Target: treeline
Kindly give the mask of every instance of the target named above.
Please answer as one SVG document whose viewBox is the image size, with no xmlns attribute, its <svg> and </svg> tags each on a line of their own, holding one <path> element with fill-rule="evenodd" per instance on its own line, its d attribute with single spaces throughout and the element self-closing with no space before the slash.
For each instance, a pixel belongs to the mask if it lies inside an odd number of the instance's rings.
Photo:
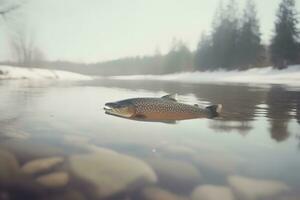
<svg viewBox="0 0 300 200">
<path fill-rule="evenodd" d="M 220 68 L 231 69 L 243 69 L 262 64 L 266 59 L 266 50 L 261 43 L 259 22 L 258 22 L 255 4 L 252 0 L 247 1 L 242 17 L 238 18 L 239 12 L 235 0 L 230 0 L 227 6 L 225 6 L 221 3 L 217 9 L 213 23 L 212 33 L 210 35 L 202 34 L 201 40 L 198 46 L 195 57 L 195 66 L 201 70 L 212 70 Z"/>
<path fill-rule="evenodd" d="M 65 70 L 84 74 L 105 76 L 112 75 L 120 75 L 143 74 L 160 74 L 173 73 L 183 71 L 194 71 L 194 52 L 191 52 L 189 49 L 182 41 L 174 39 L 172 43 L 172 46 L 168 54 L 163 55 L 157 51 L 154 55 L 148 56 L 140 56 L 123 58 L 104 62 L 86 64 L 67 61 L 47 61 L 31 62 L 33 67 L 39 67 L 43 68 Z M 0 64 L 5 65 L 26 66 L 19 63 L 1 62 Z"/>
<path fill-rule="evenodd" d="M 275 24 L 275 32 L 269 46 L 262 46 L 259 21 L 257 15 L 256 6 L 253 0 L 248 0 L 244 9 L 243 13 L 240 18 L 238 15 L 237 2 L 234 0 L 230 0 L 228 4 L 225 6 L 221 3 L 216 12 L 211 34 L 207 35 L 203 34 L 199 43 L 195 56 L 195 67 L 200 70 L 212 70 L 220 68 L 230 69 L 245 69 L 253 67 L 265 66 L 267 64 L 273 64 L 274 67 L 281 69 L 286 67 L 291 64 L 296 64 L 300 62 L 300 55 L 299 32 L 297 28 L 298 22 L 295 0 L 284 0 L 280 3 Z"/>
</svg>

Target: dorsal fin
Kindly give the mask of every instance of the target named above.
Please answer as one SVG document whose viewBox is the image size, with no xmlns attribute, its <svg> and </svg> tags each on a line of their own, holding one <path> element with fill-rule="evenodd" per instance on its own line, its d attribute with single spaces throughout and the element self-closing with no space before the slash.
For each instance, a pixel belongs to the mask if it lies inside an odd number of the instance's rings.
<svg viewBox="0 0 300 200">
<path fill-rule="evenodd" d="M 161 98 L 170 100 L 175 101 L 177 101 L 177 94 L 175 93 L 173 94 L 169 94 L 161 97 Z"/>
</svg>

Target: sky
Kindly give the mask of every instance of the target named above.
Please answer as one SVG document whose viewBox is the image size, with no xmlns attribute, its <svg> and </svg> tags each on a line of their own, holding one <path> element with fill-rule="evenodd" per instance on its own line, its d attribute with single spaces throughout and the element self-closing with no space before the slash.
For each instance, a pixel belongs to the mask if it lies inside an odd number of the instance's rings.
<svg viewBox="0 0 300 200">
<path fill-rule="evenodd" d="M 161 53 L 165 53 L 170 49 L 172 40 L 175 38 L 185 42 L 191 50 L 195 50 L 201 34 L 204 30 L 209 33 L 211 26 L 213 17 L 220 0 L 102 0 L 27 0 L 25 6 L 13 17 L 18 19 L 33 37 L 36 46 L 43 51 L 47 59 L 52 60 L 66 60 L 70 61 L 90 63 L 115 59 L 124 57 L 142 55 L 152 55 L 156 50 L 160 50 Z M 280 0 L 255 0 L 257 4 L 258 15 L 261 25 L 261 32 L 264 43 L 268 43 L 272 36 L 274 28 L 275 13 L 279 4 Z M 7 21 L 0 19 L 0 44 L 3 46 L 0 49 L 0 60 L 5 60 L 13 58 L 10 48 L 10 26 Z M 236 0 L 239 5 L 241 11 L 246 0 Z M 300 5 L 300 0 L 296 0 L 298 8 Z"/>
</svg>

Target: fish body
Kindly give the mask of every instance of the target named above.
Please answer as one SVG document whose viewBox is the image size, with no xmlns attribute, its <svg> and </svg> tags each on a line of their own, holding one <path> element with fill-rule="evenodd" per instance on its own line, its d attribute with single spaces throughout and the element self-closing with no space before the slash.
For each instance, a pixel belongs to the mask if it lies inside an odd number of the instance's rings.
<svg viewBox="0 0 300 200">
<path fill-rule="evenodd" d="M 190 119 L 207 117 L 205 118 L 213 118 L 218 116 L 221 110 L 222 106 L 220 105 L 215 105 L 209 106 L 205 108 L 201 108 L 195 105 L 189 105 L 178 102 L 174 96 L 175 95 L 167 95 L 160 98 L 134 98 L 110 103 L 106 103 L 104 109 L 106 113 L 122 117 L 139 120 L 152 121 L 172 121 Z"/>
</svg>

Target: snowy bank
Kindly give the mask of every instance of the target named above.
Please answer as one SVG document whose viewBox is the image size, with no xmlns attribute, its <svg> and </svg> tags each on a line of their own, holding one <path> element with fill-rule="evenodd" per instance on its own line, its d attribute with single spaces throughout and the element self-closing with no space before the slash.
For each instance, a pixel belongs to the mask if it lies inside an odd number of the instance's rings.
<svg viewBox="0 0 300 200">
<path fill-rule="evenodd" d="M 127 80 L 151 80 L 168 81 L 190 83 L 214 83 L 218 82 L 233 83 L 243 83 L 266 84 L 278 84 L 295 85 L 300 86 L 300 65 L 294 65 L 296 66 L 291 66 L 286 69 L 282 70 L 276 70 L 271 67 L 259 68 L 255 68 L 244 71 L 238 71 L 236 70 L 232 71 L 228 71 L 222 70 L 210 72 L 186 72 L 173 74 L 159 75 L 141 75 L 119 76 L 111 76 L 110 79 Z"/>
<path fill-rule="evenodd" d="M 75 81 L 80 80 L 90 80 L 94 79 L 92 77 L 76 73 L 64 71 L 56 70 L 41 69 L 35 68 L 11 67 L 13 66 L 0 66 L 0 79 L 25 79 L 42 80 L 46 79 L 61 80 Z"/>
</svg>

